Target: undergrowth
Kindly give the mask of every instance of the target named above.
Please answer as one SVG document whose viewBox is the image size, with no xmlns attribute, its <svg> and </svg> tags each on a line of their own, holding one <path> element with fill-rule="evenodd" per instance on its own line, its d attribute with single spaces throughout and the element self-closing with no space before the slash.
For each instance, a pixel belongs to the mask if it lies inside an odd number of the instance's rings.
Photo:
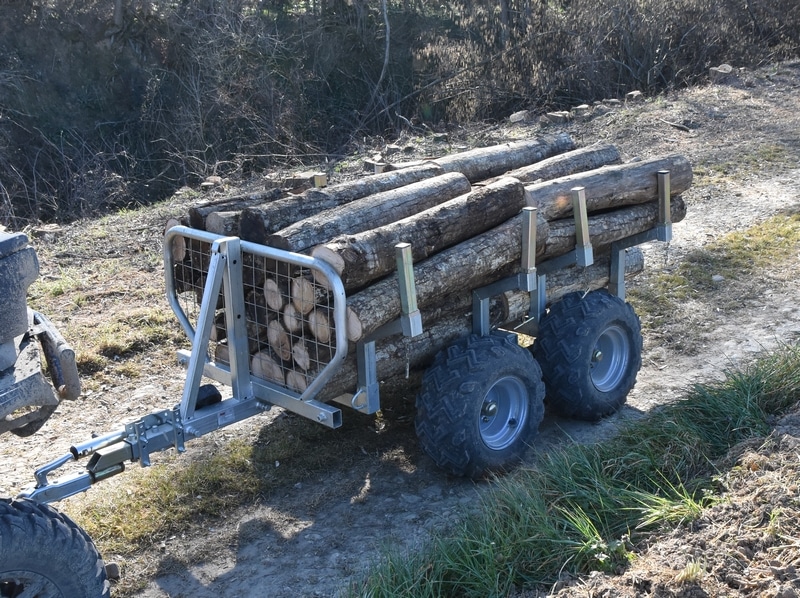
<svg viewBox="0 0 800 598">
<path fill-rule="evenodd" d="M 800 46 L 800 8 L 795 0 L 725 0 L 711 3 L 694 0 L 616 0 L 524 1 L 448 0 L 436 3 L 362 0 L 307 2 L 237 0 L 229 2 L 117 2 L 113 5 L 95 1 L 47 0 L 40 2 L 11 1 L 0 4 L 0 224 L 18 229 L 41 220 L 66 221 L 165 198 L 183 184 L 196 185 L 211 174 L 240 180 L 269 169 L 313 163 L 333 168 L 338 159 L 362 147 L 366 136 L 392 137 L 484 119 L 499 120 L 520 109 L 566 108 L 639 90 L 649 95 L 706 81 L 709 67 L 725 62 L 750 67 L 797 57 Z M 758 159 L 775 159 L 772 149 Z"/>
</svg>

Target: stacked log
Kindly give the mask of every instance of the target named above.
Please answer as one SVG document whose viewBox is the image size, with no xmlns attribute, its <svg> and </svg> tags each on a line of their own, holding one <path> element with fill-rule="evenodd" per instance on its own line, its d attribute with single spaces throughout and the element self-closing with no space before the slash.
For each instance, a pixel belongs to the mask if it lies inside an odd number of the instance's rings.
<svg viewBox="0 0 800 598">
<path fill-rule="evenodd" d="M 423 334 L 414 338 L 392 337 L 378 341 L 378 376 L 383 379 L 428 362 L 435 353 L 471 330 L 471 292 L 518 273 L 523 259 L 524 207 L 537 207 L 535 253 L 537 264 L 570 253 L 577 244 L 571 191 L 576 187 L 585 187 L 589 237 L 594 248 L 595 264 L 584 268 L 572 266 L 548 274 L 546 294 L 549 303 L 574 290 L 591 291 L 608 285 L 610 243 L 652 229 L 659 223 L 658 171 L 670 171 L 671 222 L 683 220 L 687 208 L 680 195 L 692 185 L 692 170 L 686 159 L 678 155 L 624 163 L 615 147 L 603 144 L 577 149 L 567 135 L 563 135 L 463 152 L 405 169 L 391 171 L 323 189 L 310 189 L 297 196 L 245 207 L 240 211 L 224 209 L 205 213 L 205 224 L 220 228 L 221 234 L 234 234 L 222 216 L 216 225 L 216 214 L 237 213 L 240 237 L 289 251 L 308 253 L 329 264 L 342 280 L 346 293 L 346 336 L 351 343 L 363 341 L 400 316 L 402 308 L 396 260 L 396 244 L 410 243 L 417 304 L 422 314 Z M 253 376 L 301 393 L 334 354 L 336 333 L 332 315 L 333 301 L 327 281 L 314 270 L 263 265 L 252 259 L 247 294 L 250 365 Z M 510 290 L 491 299 L 491 322 L 511 327 L 528 316 L 530 293 Z M 343 367 L 317 397 L 324 401 L 354 391 L 357 377 L 353 346 Z M 171 250 L 182 267 L 204 253 L 176 240 Z M 634 248 L 626 254 L 626 275 L 634 275 L 643 269 L 643 254 Z M 228 359 L 223 330 L 217 330 L 216 357 L 223 361 Z"/>
</svg>

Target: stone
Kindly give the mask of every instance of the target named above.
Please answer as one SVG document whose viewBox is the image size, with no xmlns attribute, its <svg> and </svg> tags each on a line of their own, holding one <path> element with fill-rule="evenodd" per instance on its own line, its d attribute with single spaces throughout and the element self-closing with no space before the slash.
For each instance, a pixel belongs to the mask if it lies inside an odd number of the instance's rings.
<svg viewBox="0 0 800 598">
<path fill-rule="evenodd" d="M 723 63 L 717 67 L 713 67 L 709 68 L 709 77 L 712 83 L 718 84 L 727 82 L 735 76 L 734 70 L 731 65 Z"/>
<path fill-rule="evenodd" d="M 637 102 L 643 102 L 645 98 L 644 99 L 644 95 L 641 91 L 635 90 L 626 94 L 626 102 L 632 103 Z"/>
<path fill-rule="evenodd" d="M 529 120 L 530 114 L 528 110 L 523 110 L 514 113 L 509 116 L 509 122 L 513 123 L 517 123 L 524 122 Z"/>
<path fill-rule="evenodd" d="M 545 115 L 547 120 L 552 123 L 562 124 L 568 122 L 570 119 L 571 114 L 567 111 L 558 111 L 554 112 L 550 112 Z"/>
</svg>

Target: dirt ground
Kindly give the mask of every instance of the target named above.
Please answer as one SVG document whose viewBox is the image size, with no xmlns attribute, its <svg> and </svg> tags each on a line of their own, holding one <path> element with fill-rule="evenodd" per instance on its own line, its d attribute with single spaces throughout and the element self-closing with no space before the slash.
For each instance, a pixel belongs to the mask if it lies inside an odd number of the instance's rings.
<svg viewBox="0 0 800 598">
<path fill-rule="evenodd" d="M 412 426 L 415 386 L 403 381 L 381 427 L 371 420 L 346 432 L 360 435 L 357 454 L 331 455 L 329 469 L 273 493 L 262 501 L 176 537 L 170 537 L 135 557 L 104 556 L 121 564 L 123 577 L 114 595 L 147 598 L 275 597 L 334 596 L 385 547 L 412 549 L 430 532 L 457 520 L 460 513 L 476 504 L 485 485 L 445 476 L 418 449 Z M 499 140 L 566 129 L 581 147 L 600 140 L 618 145 L 626 160 L 675 153 L 684 154 L 696 168 L 695 184 L 684 196 L 688 206 L 687 219 L 675 225 L 672 243 L 645 245 L 646 269 L 636 284 L 646 284 L 656 273 L 672 268 L 688 252 L 734 230 L 742 230 L 774 214 L 798 212 L 800 200 L 800 61 L 739 73 L 726 82 L 668 94 L 639 103 L 604 103 L 566 124 L 502 123 L 481 128 L 479 137 Z M 798 487 L 800 416 L 793 414 L 777 423 L 771 438 L 737 448 L 730 456 L 731 469 L 724 474 L 727 497 L 688 529 L 653 539 L 627 571 L 618 576 L 596 575 L 563 583 L 549 592 L 561 596 L 797 596 L 800 592 L 800 528 Z M 619 423 L 679 397 L 688 385 L 720 377 L 725 369 L 746 363 L 761 351 L 800 339 L 800 263 L 789 271 L 767 269 L 754 279 L 718 281 L 719 295 L 706 302 L 689 301 L 673 319 L 646 335 L 642 369 L 627 404 L 618 414 L 593 426 L 547 416 L 531 449 L 531 456 L 554 443 L 592 442 L 612 434 Z M 0 494 L 13 494 L 31 481 L 32 468 L 65 452 L 70 444 L 116 427 L 116 423 L 177 402 L 183 382 L 178 366 L 154 361 L 147 380 L 121 378 L 59 409 L 41 431 L 31 438 L 0 437 Z M 163 270 L 141 256 L 158 245 L 165 214 L 178 207 L 175 203 L 146 212 L 140 220 L 107 218 L 106 252 L 142 261 L 135 280 L 119 281 L 110 276 L 97 292 L 120 310 L 130 289 L 161 284 Z M 275 410 L 199 441 L 182 458 L 198 458 L 233 437 L 255 438 L 270 426 L 291 434 L 293 417 Z M 43 276 L 57 276 L 60 268 L 83 257 L 63 250 L 42 260 Z M 96 500 L 119 486 L 112 480 L 106 486 L 69 501 Z M 336 447 L 323 442 L 306 449 L 323 453 Z M 452 131 L 451 138 L 468 143 L 465 131 Z M 48 243 L 47 233 L 38 232 L 34 243 Z M 52 235 L 79 234 L 73 229 L 60 229 Z M 102 313 L 88 311 L 82 317 L 103 318 Z M 51 314 L 57 325 L 62 314 Z"/>
</svg>

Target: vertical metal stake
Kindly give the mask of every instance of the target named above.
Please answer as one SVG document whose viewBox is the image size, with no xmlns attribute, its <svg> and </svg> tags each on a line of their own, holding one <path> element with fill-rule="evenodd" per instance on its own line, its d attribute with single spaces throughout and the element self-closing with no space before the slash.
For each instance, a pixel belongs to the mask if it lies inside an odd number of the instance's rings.
<svg viewBox="0 0 800 598">
<path fill-rule="evenodd" d="M 608 288 L 609 292 L 623 300 L 625 300 L 626 289 L 625 284 L 625 263 L 626 249 L 620 246 L 616 243 L 612 243 L 611 248 L 611 261 L 609 283 Z"/>
<path fill-rule="evenodd" d="M 593 264 L 593 251 L 589 234 L 585 187 L 576 187 L 572 189 L 573 207 L 575 223 L 576 239 L 576 247 L 575 252 L 577 265 L 583 267 L 589 266 Z"/>
<path fill-rule="evenodd" d="M 670 172 L 667 170 L 662 170 L 657 172 L 658 182 L 659 208 L 657 227 L 657 236 L 658 240 L 667 242 L 671 241 L 672 237 L 671 208 L 670 202 L 671 194 Z"/>
<path fill-rule="evenodd" d="M 421 316 L 418 310 L 413 265 L 412 251 L 410 243 L 399 243 L 395 245 L 398 273 L 399 289 L 401 301 L 401 324 L 404 335 L 413 337 L 422 333 L 422 327 Z"/>
</svg>

